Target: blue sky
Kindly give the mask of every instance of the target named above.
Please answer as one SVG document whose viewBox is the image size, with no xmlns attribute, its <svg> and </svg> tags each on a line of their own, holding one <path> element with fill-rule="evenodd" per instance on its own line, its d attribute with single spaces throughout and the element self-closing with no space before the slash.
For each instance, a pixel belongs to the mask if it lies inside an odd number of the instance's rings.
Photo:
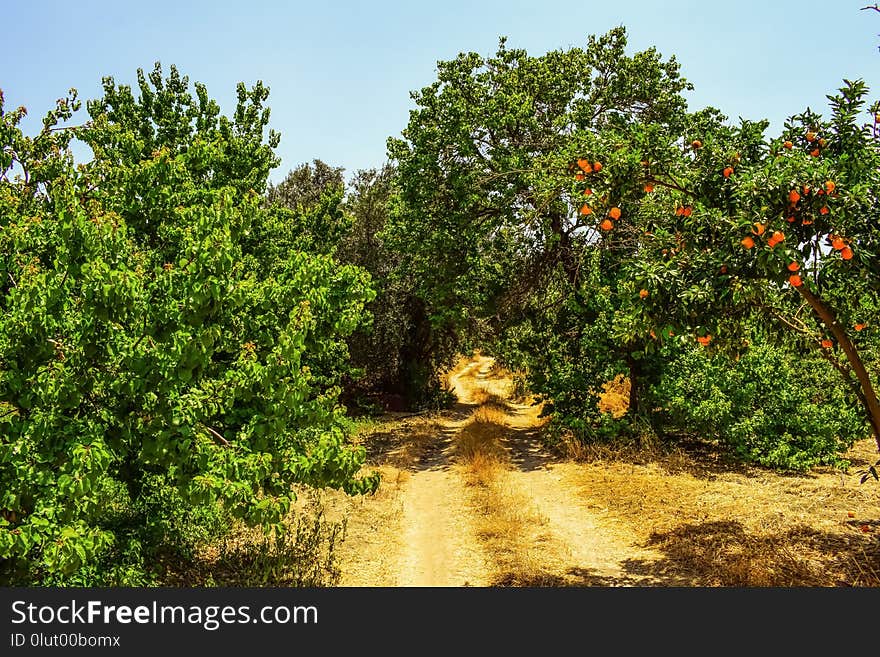
<svg viewBox="0 0 880 657">
<path fill-rule="evenodd" d="M 233 108 L 235 83 L 262 80 L 271 88 L 272 127 L 281 132 L 281 165 L 271 177 L 278 182 L 295 165 L 317 157 L 351 171 L 383 164 L 387 136 L 400 134 L 412 106 L 408 93 L 434 81 L 436 63 L 467 50 L 489 55 L 503 34 L 511 47 L 523 47 L 532 54 L 584 44 L 587 36 L 624 24 L 632 51 L 656 46 L 664 56 L 675 55 L 695 89 L 688 97 L 692 108 L 714 105 L 731 117 L 768 118 L 777 131 L 785 117 L 809 106 L 824 113 L 827 96 L 845 79 L 864 78 L 880 99 L 880 13 L 859 10 L 867 1 L 766 0 L 688 1 L 538 1 L 350 2 L 247 2 L 164 0 L 145 2 L 2 0 L 3 48 L 0 81 L 9 108 L 24 104 L 31 113 L 25 128 L 35 132 L 42 114 L 70 87 L 76 87 L 84 99 L 99 96 L 101 76 L 111 75 L 120 83 L 133 84 L 137 67 L 151 69 L 155 61 L 174 65 L 191 79 L 204 82 L 226 112 Z"/>
</svg>

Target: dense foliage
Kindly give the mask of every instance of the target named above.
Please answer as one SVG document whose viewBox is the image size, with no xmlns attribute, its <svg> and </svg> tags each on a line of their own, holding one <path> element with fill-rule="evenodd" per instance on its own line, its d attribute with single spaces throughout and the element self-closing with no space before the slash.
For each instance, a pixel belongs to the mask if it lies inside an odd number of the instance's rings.
<svg viewBox="0 0 880 657">
<path fill-rule="evenodd" d="M 731 124 L 714 108 L 689 113 L 682 93 L 689 88 L 673 59 L 665 61 L 653 50 L 627 55 L 625 31 L 618 29 L 588 41 L 587 47 L 533 57 L 502 44 L 494 58 L 468 54 L 440 64 L 437 82 L 414 95 L 417 106 L 401 139 L 389 142 L 400 176 L 388 233 L 403 254 L 404 266 L 421 273 L 419 293 L 428 305 L 432 330 L 452 330 L 459 345 L 475 339 L 491 343 L 502 360 L 528 371 L 533 389 L 548 400 L 556 423 L 585 440 L 605 439 L 647 430 L 666 435 L 703 432 L 692 414 L 660 411 L 676 406 L 675 371 L 681 361 L 694 367 L 690 344 L 709 351 L 713 379 L 752 379 L 764 393 L 757 399 L 725 384 L 706 386 L 707 395 L 732 397 L 732 417 L 710 430 L 742 457 L 777 466 L 798 468 L 832 460 L 871 424 L 879 439 L 875 394 L 865 360 L 876 362 L 870 311 L 876 307 L 875 203 L 878 168 L 876 130 L 864 123 L 864 84 L 851 82 L 832 101 L 832 118 L 826 122 L 812 112 L 792 117 L 780 138 L 766 138 L 766 121 Z M 747 370 L 747 364 L 771 358 L 762 350 L 749 354 L 749 336 L 769 335 L 781 346 L 773 355 L 780 388 L 802 397 L 798 404 L 766 387 L 764 365 Z M 626 418 L 611 418 L 596 405 L 602 385 L 620 373 L 629 377 L 629 411 Z M 826 361 L 812 377 L 830 386 L 822 390 L 803 379 L 803 362 L 819 362 L 809 354 Z M 759 410 L 775 420 L 745 421 Z M 812 415 L 808 424 L 789 416 L 793 413 Z M 829 395 L 845 407 L 829 411 Z M 825 380 L 828 368 L 839 376 L 834 384 Z"/>
<path fill-rule="evenodd" d="M 233 119 L 224 118 L 199 84 L 192 97 L 187 81 L 173 69 L 166 80 L 158 68 L 147 77 L 139 74 L 140 95 L 105 79 L 105 97 L 88 105 L 89 122 L 72 130 L 57 123 L 75 109 L 74 100 L 63 100 L 35 139 L 24 136 L 17 126 L 24 111 L 2 112 L 3 169 L 0 187 L 0 271 L 3 281 L 0 321 L 0 550 L 5 576 L 20 581 L 40 581 L 73 574 L 98 560 L 145 559 L 162 545 L 144 539 L 167 539 L 167 532 L 147 532 L 139 513 L 148 508 L 147 524 L 160 524 L 182 507 L 210 510 L 220 507 L 250 523 L 277 524 L 290 508 L 292 483 L 340 487 L 353 492 L 373 489 L 375 477 L 357 478 L 364 454 L 346 444 L 332 382 L 332 362 L 345 348 L 344 338 L 359 324 L 372 293 L 362 269 L 338 265 L 330 255 L 298 249 L 296 232 L 261 205 L 277 135 L 265 135 L 267 90 L 259 84 L 249 91 L 241 84 Z M 91 163 L 75 166 L 67 146 L 74 135 L 96 154 Z M 164 497 L 179 498 L 180 504 L 150 503 Z M 274 239 L 254 239 L 271 230 Z"/>
</svg>

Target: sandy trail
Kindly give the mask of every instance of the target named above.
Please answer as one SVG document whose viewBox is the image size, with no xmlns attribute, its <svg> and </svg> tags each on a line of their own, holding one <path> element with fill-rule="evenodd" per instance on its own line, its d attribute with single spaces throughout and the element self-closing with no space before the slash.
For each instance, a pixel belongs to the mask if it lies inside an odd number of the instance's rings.
<svg viewBox="0 0 880 657">
<path fill-rule="evenodd" d="M 403 509 L 404 546 L 399 563 L 396 586 L 487 586 L 487 560 L 482 546 L 476 537 L 467 508 L 467 502 L 463 497 L 460 479 L 448 470 L 438 468 L 417 473 L 410 481 L 404 496 Z"/>
</svg>

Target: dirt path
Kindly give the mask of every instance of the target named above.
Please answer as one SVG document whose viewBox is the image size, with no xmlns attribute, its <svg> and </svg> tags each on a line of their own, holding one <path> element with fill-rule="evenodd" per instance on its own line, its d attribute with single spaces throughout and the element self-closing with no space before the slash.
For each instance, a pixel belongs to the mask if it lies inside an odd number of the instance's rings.
<svg viewBox="0 0 880 657">
<path fill-rule="evenodd" d="M 396 586 L 487 586 L 487 560 L 482 544 L 477 540 L 470 515 L 467 511 L 468 503 L 463 494 L 460 478 L 449 469 L 438 467 L 417 473 L 410 480 L 404 495 L 402 525 L 404 529 L 403 544 L 396 580 Z"/>
<path fill-rule="evenodd" d="M 383 483 L 377 496 L 349 504 L 347 538 L 340 550 L 341 584 L 351 586 L 443 586 L 641 584 L 649 580 L 625 574 L 620 564 L 651 560 L 654 556 L 638 548 L 606 517 L 586 503 L 572 463 L 561 462 L 541 447 L 534 433 L 541 422 L 538 407 L 510 403 L 511 380 L 495 370 L 492 358 L 478 357 L 459 366 L 448 379 L 459 400 L 457 408 L 432 419 L 419 419 L 392 429 L 373 452 L 373 464 L 383 470 Z"/>
</svg>

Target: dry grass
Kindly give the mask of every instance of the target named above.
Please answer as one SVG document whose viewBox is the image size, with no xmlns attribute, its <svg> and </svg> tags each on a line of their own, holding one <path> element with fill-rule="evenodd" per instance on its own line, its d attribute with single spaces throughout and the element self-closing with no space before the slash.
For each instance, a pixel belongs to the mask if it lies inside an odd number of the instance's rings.
<svg viewBox="0 0 880 657">
<path fill-rule="evenodd" d="M 599 412 L 611 414 L 613 418 L 618 419 L 624 416 L 628 412 L 629 406 L 629 399 L 631 386 L 629 378 L 619 374 L 611 381 L 605 382 L 602 386 L 603 392 L 599 394 L 598 406 Z"/>
<path fill-rule="evenodd" d="M 500 441 L 505 430 L 504 423 L 505 413 L 494 407 L 481 407 L 476 410 L 468 421 L 456 435 L 454 441 L 457 460 L 464 466 L 468 483 L 484 486 L 488 486 L 507 460 L 506 451 Z"/>
<path fill-rule="evenodd" d="M 509 479 L 509 456 L 503 444 L 504 438 L 509 431 L 509 411 L 498 405 L 493 404 L 479 407 L 455 437 L 456 455 L 463 469 L 463 474 L 476 515 L 476 533 L 492 555 L 496 571 L 493 580 L 500 585 L 519 585 L 523 582 L 544 582 L 543 557 L 539 549 L 540 542 L 535 535 L 547 521 L 534 511 Z"/>
<path fill-rule="evenodd" d="M 664 455 L 652 450 L 640 455 L 635 451 L 599 453 L 601 448 L 585 448 L 594 451 L 580 473 L 582 494 L 612 517 L 623 519 L 642 543 L 658 550 L 663 558 L 653 567 L 659 575 L 678 578 L 685 584 L 716 586 L 880 586 L 880 486 L 859 484 L 856 477 L 827 470 L 800 476 L 785 475 L 756 468 L 725 466 L 709 455 L 699 458 L 679 452 Z M 850 457 L 855 463 L 863 462 L 868 440 L 855 447 Z"/>
<path fill-rule="evenodd" d="M 340 574 L 337 559 L 337 551 L 346 531 L 345 518 L 332 519 L 326 515 L 327 508 L 320 492 L 301 488 L 299 498 L 284 523 L 284 531 L 276 534 L 266 534 L 262 530 L 239 523 L 231 533 L 216 542 L 203 546 L 190 561 L 176 560 L 163 576 L 163 585 L 192 587 L 196 586 L 255 587 L 269 586 L 298 587 L 323 587 L 337 585 Z"/>
</svg>

